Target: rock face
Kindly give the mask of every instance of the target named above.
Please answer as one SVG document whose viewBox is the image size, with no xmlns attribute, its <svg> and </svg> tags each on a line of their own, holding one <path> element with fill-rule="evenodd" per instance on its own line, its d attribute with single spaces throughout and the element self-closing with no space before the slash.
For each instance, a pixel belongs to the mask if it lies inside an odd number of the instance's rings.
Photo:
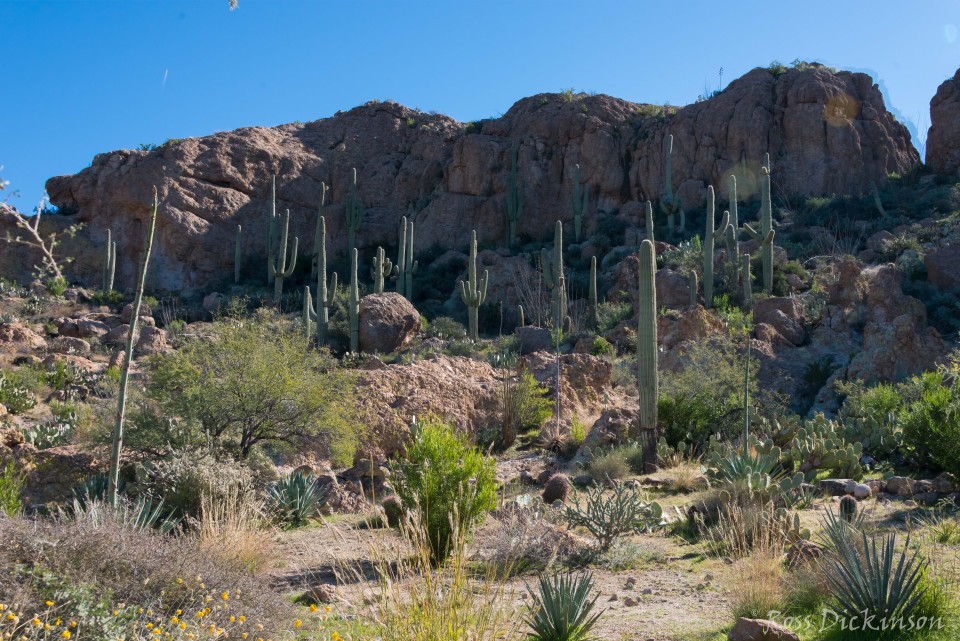
<svg viewBox="0 0 960 641">
<path fill-rule="evenodd" d="M 929 169 L 939 174 L 954 174 L 960 176 L 960 68 L 955 75 L 941 84 L 930 104 L 930 126 L 927 137 L 925 162 Z"/>
<path fill-rule="evenodd" d="M 399 350 L 411 341 L 421 330 L 421 317 L 412 304 L 403 296 L 394 292 L 378 294 L 370 294 L 361 299 L 359 309 L 359 340 L 361 352 L 388 354 Z"/>
<path fill-rule="evenodd" d="M 252 277 L 262 275 L 271 175 L 277 175 L 278 210 L 291 209 L 291 232 L 299 237 L 302 256 L 310 256 L 321 180 L 331 187 L 325 210 L 329 248 L 335 255 L 345 250 L 344 204 L 354 166 L 366 212 L 358 237 L 363 263 L 377 245 L 396 248 L 399 221 L 413 203 L 416 247 L 466 247 L 471 229 L 477 229 L 479 242 L 502 241 L 504 234 L 504 200 L 513 149 L 517 148 L 519 181 L 525 186 L 525 214 L 519 222 L 519 235 L 540 238 L 550 233 L 559 211 L 567 219 L 575 163 L 590 193 L 591 208 L 584 222 L 588 235 L 602 217 L 626 210 L 662 191 L 665 137 L 674 135 L 673 181 L 688 212 L 701 206 L 706 184 L 717 185 L 721 202 L 725 199 L 726 175 L 736 173 L 741 198 L 755 198 L 762 154 L 771 153 L 775 189 L 788 194 L 860 193 L 892 172 L 907 173 L 920 162 L 906 131 L 885 108 L 880 92 L 867 75 L 815 67 L 777 75 L 759 67 L 732 83 L 714 98 L 670 112 L 605 96 L 542 94 L 520 100 L 501 117 L 467 125 L 439 115 L 429 115 L 391 103 L 374 102 L 312 123 L 243 129 L 166 144 L 152 151 L 124 150 L 101 154 L 80 174 L 49 179 L 46 190 L 64 215 L 53 219 L 86 224 L 73 246 L 64 245 L 90 284 L 97 283 L 107 227 L 118 244 L 117 287 L 128 290 L 136 276 L 153 184 L 158 188 L 161 202 L 149 288 L 154 291 L 194 292 L 232 278 L 235 224 L 242 224 L 243 269 Z M 31 260 L 1 258 L 0 271 L 6 274 L 29 268 Z"/>
</svg>

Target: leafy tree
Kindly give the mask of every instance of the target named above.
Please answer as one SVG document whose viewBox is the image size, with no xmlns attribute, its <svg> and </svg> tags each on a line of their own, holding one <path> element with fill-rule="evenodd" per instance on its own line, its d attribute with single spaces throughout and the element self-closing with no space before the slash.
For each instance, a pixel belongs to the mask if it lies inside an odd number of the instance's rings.
<svg viewBox="0 0 960 641">
<path fill-rule="evenodd" d="M 356 379 L 325 352 L 309 349 L 302 335 L 272 313 L 261 310 L 256 317 L 222 319 L 214 323 L 212 337 L 193 340 L 175 353 L 155 359 L 146 388 L 146 402 L 130 435 L 131 445 L 151 450 L 215 447 L 245 459 L 257 445 L 294 446 L 309 438 L 326 444 L 335 463 L 350 464 L 361 431 L 352 402 Z"/>
</svg>

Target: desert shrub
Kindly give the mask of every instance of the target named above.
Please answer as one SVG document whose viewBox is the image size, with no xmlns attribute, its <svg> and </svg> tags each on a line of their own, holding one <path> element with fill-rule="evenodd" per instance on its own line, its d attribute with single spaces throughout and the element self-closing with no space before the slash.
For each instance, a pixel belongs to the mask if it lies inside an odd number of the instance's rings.
<svg viewBox="0 0 960 641">
<path fill-rule="evenodd" d="M 528 638 L 532 641 L 587 641 L 591 638 L 590 633 L 600 617 L 600 613 L 592 613 L 600 594 L 595 591 L 591 574 L 581 574 L 576 576 L 554 574 L 540 576 L 538 591 L 528 590 L 531 602 L 529 614 L 525 621 L 531 632 Z"/>
<path fill-rule="evenodd" d="M 575 492 L 564 513 L 570 527 L 584 527 L 596 540 L 599 552 L 607 552 L 612 544 L 625 535 L 658 527 L 662 521 L 662 509 L 658 503 L 649 501 L 638 491 L 621 484 L 614 486 L 611 492 L 605 493 L 602 485 L 587 489 L 584 493 Z"/>
<path fill-rule="evenodd" d="M 237 491 L 244 491 L 254 486 L 254 473 L 249 467 L 228 457 L 218 458 L 210 453 L 176 451 L 157 461 L 148 463 L 145 468 L 144 489 L 150 494 L 163 500 L 168 512 L 181 516 L 194 517 L 200 516 L 203 496 L 207 496 L 209 500 L 225 500 Z"/>
<path fill-rule="evenodd" d="M 698 342 L 681 356 L 683 367 L 679 372 L 661 372 L 660 397 L 658 403 L 658 423 L 668 444 L 675 447 L 680 441 L 686 441 L 701 451 L 711 435 L 724 439 L 732 438 L 742 430 L 745 363 L 732 338 L 724 336 Z M 751 403 L 774 407 L 777 401 L 768 391 L 761 394 L 757 384 L 756 367 L 751 367 L 749 386 Z"/>
<path fill-rule="evenodd" d="M 707 524 L 708 515 L 696 514 L 697 525 L 706 543 L 706 549 L 713 556 L 738 559 L 747 557 L 755 553 L 768 553 L 780 556 L 791 542 L 810 534 L 799 527 L 798 515 L 792 515 L 784 509 L 776 507 L 772 502 L 735 504 L 721 500 L 713 523 Z"/>
<path fill-rule="evenodd" d="M 466 329 L 463 324 L 449 317 L 441 316 L 429 322 L 427 326 L 425 334 L 428 338 L 435 337 L 450 340 L 462 338 L 467 335 Z"/>
<path fill-rule="evenodd" d="M 244 459 L 261 443 L 276 448 L 292 448 L 307 438 L 325 445 L 335 465 L 347 465 L 352 462 L 362 427 L 352 403 L 356 379 L 325 352 L 308 349 L 303 336 L 269 313 L 254 318 L 221 320 L 213 325 L 214 338 L 193 340 L 174 353 L 154 359 L 146 388 L 146 398 L 132 424 L 127 440 L 132 447 L 160 452 L 171 444 L 180 449 L 217 448 Z"/>
<path fill-rule="evenodd" d="M 35 395 L 28 387 L 6 372 L 0 371 L 0 404 L 4 405 L 10 414 L 19 414 L 33 408 L 37 402 Z"/>
<path fill-rule="evenodd" d="M 575 415 L 571 418 L 571 439 L 574 445 L 578 447 L 583 443 L 590 429 Z"/>
<path fill-rule="evenodd" d="M 2 474 L 0 474 L 0 512 L 12 517 L 18 514 L 22 507 L 22 503 L 21 498 L 25 482 L 25 478 L 17 469 L 13 462 L 9 462 L 4 466 Z"/>
<path fill-rule="evenodd" d="M 268 509 L 279 522 L 290 527 L 297 527 L 318 516 L 320 511 L 320 504 L 328 490 L 329 486 L 321 487 L 313 475 L 300 472 L 295 472 L 279 479 L 269 486 L 267 493 L 267 503 Z"/>
<path fill-rule="evenodd" d="M 236 563 L 254 573 L 271 559 L 269 539 L 264 534 L 264 508 L 261 500 L 252 489 L 234 486 L 219 495 L 204 493 L 201 497 L 199 517 L 194 525 L 198 545 L 228 563 Z"/>
<path fill-rule="evenodd" d="M 420 513 L 432 555 L 436 561 L 447 559 L 455 530 L 467 537 L 472 526 L 481 521 L 485 513 L 494 506 L 496 495 L 495 462 L 471 446 L 448 425 L 434 419 L 414 427 L 413 440 L 398 467 L 395 490 L 406 508 Z"/>
<path fill-rule="evenodd" d="M 733 565 L 730 579 L 731 607 L 733 618 L 767 619 L 770 612 L 783 609 L 784 593 L 783 579 L 784 568 L 781 556 L 770 550 L 764 550 L 737 560 Z"/>
<path fill-rule="evenodd" d="M 62 277 L 55 277 L 49 278 L 43 283 L 47 290 L 52 296 L 59 297 L 63 295 L 68 287 L 68 283 L 66 279 Z"/>
<path fill-rule="evenodd" d="M 124 300 L 124 296 L 121 292 L 113 290 L 108 291 L 98 290 L 92 294 L 91 298 L 94 303 L 98 305 L 117 306 L 121 304 Z"/>
<path fill-rule="evenodd" d="M 590 349 L 590 353 L 595 356 L 610 356 L 615 355 L 616 350 L 612 344 L 602 336 L 596 336 L 593 340 Z"/>
<path fill-rule="evenodd" d="M 633 315 L 633 310 L 630 302 L 600 302 L 597 307 L 597 311 L 599 319 L 599 324 L 597 330 L 601 334 L 614 328 L 621 323 L 630 319 Z"/>
<path fill-rule="evenodd" d="M 481 558 L 484 562 L 497 568 L 499 575 L 507 574 L 516 575 L 529 572 L 541 572 L 569 561 L 580 551 L 576 539 L 564 528 L 557 523 L 559 512 L 541 502 L 536 496 L 524 495 L 492 514 L 496 522 L 489 539 L 485 541 Z"/>
<path fill-rule="evenodd" d="M 904 445 L 910 449 L 921 464 L 960 475 L 960 386 L 948 378 L 956 375 L 956 372 L 940 371 L 924 374 L 921 378 L 923 389 L 919 399 L 909 404 L 901 413 L 900 420 L 902 425 Z"/>
<path fill-rule="evenodd" d="M 602 484 L 611 485 L 618 481 L 627 477 L 631 472 L 631 467 L 627 460 L 628 452 L 622 448 L 617 448 L 597 455 L 588 463 L 587 470 L 594 479 Z"/>
<path fill-rule="evenodd" d="M 0 585 L 0 597 L 5 603 L 13 590 L 20 592 L 20 618 L 27 621 L 34 617 L 77 621 L 76 638 L 104 639 L 94 634 L 106 628 L 105 621 L 123 631 L 122 638 L 141 638 L 146 615 L 154 625 L 165 626 L 182 611 L 191 615 L 183 618 L 196 638 L 205 637 L 208 624 L 224 628 L 233 639 L 246 632 L 250 638 L 278 637 L 291 628 L 293 610 L 280 594 L 264 588 L 263 580 L 236 563 L 225 562 L 189 536 L 169 536 L 150 529 L 128 527 L 115 511 L 83 512 L 74 517 L 32 521 L 21 519 L 0 519 L 0 539 L 6 543 L 0 550 L 0 569 L 9 580 Z M 202 617 L 202 631 L 194 614 L 210 606 L 210 613 Z M 106 609 L 92 606 L 102 602 Z M 55 606 L 43 605 L 49 599 Z"/>
<path fill-rule="evenodd" d="M 513 445 L 518 434 L 541 428 L 546 420 L 552 416 L 553 403 L 547 396 L 550 390 L 538 383 L 530 372 L 523 371 L 517 376 L 503 379 L 500 386 L 499 400 L 500 404 L 500 425 L 494 438 L 486 439 L 500 449 L 504 449 Z"/>
</svg>

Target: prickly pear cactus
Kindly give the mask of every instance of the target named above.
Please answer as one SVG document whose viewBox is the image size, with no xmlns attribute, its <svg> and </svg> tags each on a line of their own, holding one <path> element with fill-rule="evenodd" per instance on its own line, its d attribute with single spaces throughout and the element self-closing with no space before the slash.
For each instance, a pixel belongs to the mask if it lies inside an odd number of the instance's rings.
<svg viewBox="0 0 960 641">
<path fill-rule="evenodd" d="M 812 480 L 820 470 L 829 470 L 837 476 L 842 478 L 863 479 L 864 470 L 860 462 L 863 452 L 863 446 L 859 443 L 848 443 L 843 437 L 837 423 L 826 418 L 821 414 L 817 414 L 814 418 L 806 421 L 791 442 L 786 456 L 808 480 Z"/>
</svg>

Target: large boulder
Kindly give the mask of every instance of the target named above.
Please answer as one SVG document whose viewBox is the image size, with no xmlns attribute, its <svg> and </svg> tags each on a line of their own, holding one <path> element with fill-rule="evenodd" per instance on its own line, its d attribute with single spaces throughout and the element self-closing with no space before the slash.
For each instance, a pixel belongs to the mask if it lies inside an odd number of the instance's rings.
<svg viewBox="0 0 960 641">
<path fill-rule="evenodd" d="M 30 351 L 43 349 L 47 344 L 44 338 L 39 335 L 28 326 L 22 323 L 16 322 L 0 324 L 0 350 L 12 352 L 17 352 L 22 353 Z"/>
<path fill-rule="evenodd" d="M 673 180 L 684 206 L 690 211 L 702 204 L 706 184 L 718 185 L 723 203 L 728 174 L 736 173 L 741 197 L 751 200 L 758 192 L 759 164 L 764 153 L 773 153 L 773 178 L 778 194 L 863 194 L 872 182 L 882 183 L 890 172 L 908 173 L 920 162 L 906 129 L 885 107 L 880 90 L 865 73 L 833 72 L 817 65 L 776 74 L 760 67 L 733 81 L 718 96 L 667 113 L 608 96 L 542 94 L 518 100 L 503 116 L 467 125 L 445 116 L 422 113 L 391 102 L 372 102 L 318 121 L 267 128 L 252 127 L 169 143 L 150 151 L 122 150 L 100 154 L 79 174 L 49 179 L 46 189 L 64 216 L 49 217 L 48 225 L 86 224 L 76 239 L 64 239 L 63 253 L 76 257 L 76 270 L 84 281 L 98 283 L 105 231 L 111 228 L 118 245 L 116 288 L 129 291 L 134 281 L 154 184 L 161 200 L 149 286 L 153 292 L 191 293 L 233 277 L 235 225 L 243 225 L 242 253 L 252 272 L 261 275 L 272 175 L 277 175 L 277 208 L 291 210 L 291 233 L 301 238 L 301 252 L 310 254 L 322 182 L 330 186 L 327 208 L 328 252 L 344 252 L 348 241 L 343 208 L 356 166 L 359 196 L 367 207 L 359 249 L 366 258 L 376 246 L 396 247 L 399 220 L 415 202 L 416 247 L 465 247 L 474 228 L 480 243 L 501 242 L 504 236 L 503 204 L 515 146 L 518 153 L 518 177 L 526 192 L 524 217 L 518 222 L 519 234 L 540 239 L 552 229 L 559 211 L 567 211 L 576 158 L 593 202 L 604 215 L 629 202 L 641 202 L 663 189 L 665 137 L 674 135 Z M 0 272 L 16 278 L 36 260 L 18 249 L 0 255 Z M 585 219 L 589 235 L 603 217 L 592 214 Z"/>
<path fill-rule="evenodd" d="M 940 174 L 952 174 L 960 176 L 960 68 L 953 77 L 944 81 L 939 87 L 930 104 L 930 127 L 927 133 L 925 162 L 929 169 Z"/>
<path fill-rule="evenodd" d="M 924 256 L 924 262 L 929 280 L 943 290 L 960 296 L 960 245 L 951 245 L 928 252 Z"/>
<path fill-rule="evenodd" d="M 378 294 L 370 294 L 361 299 L 359 307 L 359 342 L 361 351 L 368 353 L 393 353 L 407 345 L 421 330 L 421 318 L 419 313 L 405 297 L 395 292 Z"/>
</svg>

